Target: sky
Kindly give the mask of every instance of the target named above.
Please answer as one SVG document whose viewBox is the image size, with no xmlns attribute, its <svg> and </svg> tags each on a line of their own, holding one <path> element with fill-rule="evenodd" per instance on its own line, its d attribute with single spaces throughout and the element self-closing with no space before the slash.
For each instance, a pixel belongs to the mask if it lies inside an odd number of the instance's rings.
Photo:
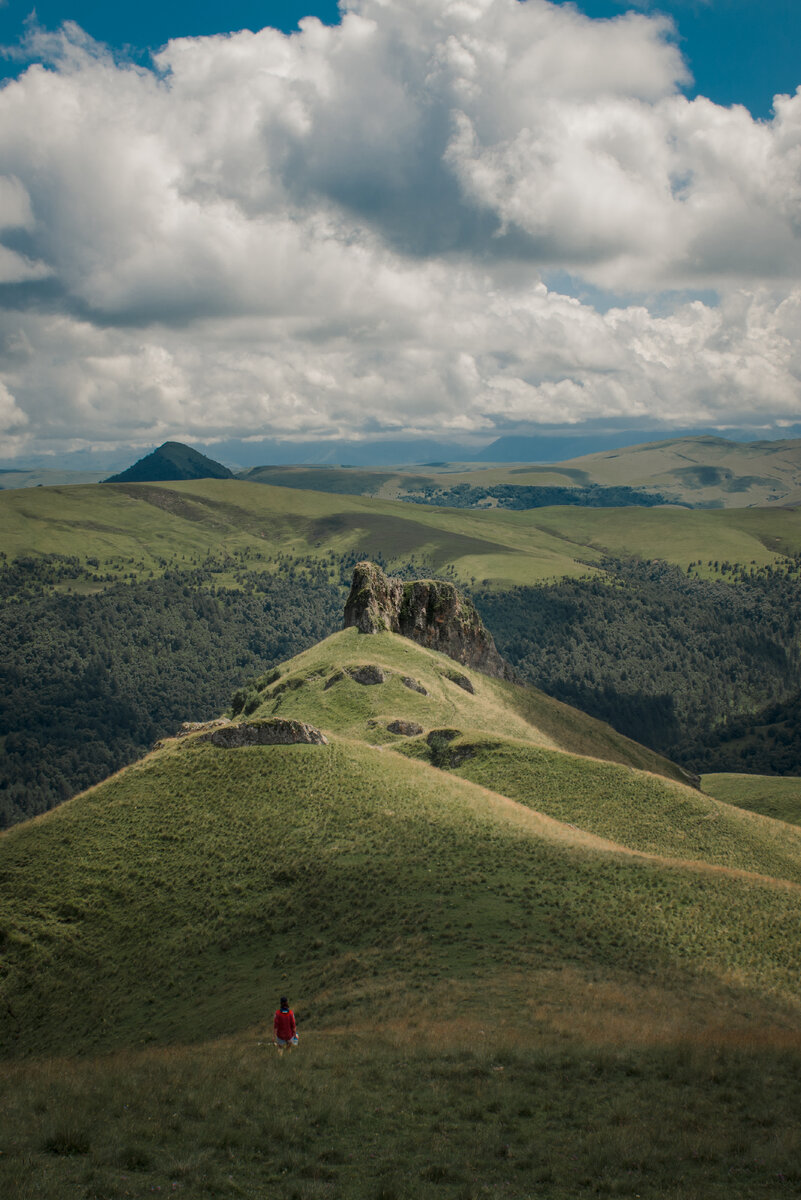
<svg viewBox="0 0 801 1200">
<path fill-rule="evenodd" d="M 781 438 L 801 421 L 801 11 L 796 0 L 581 0 L 350 0 L 345 4 L 211 3 L 114 6 L 83 0 L 0 1 L 0 461 L 147 447 L 171 438 L 209 446 L 228 439 L 430 439 L 480 446 L 500 436 L 597 430 L 714 428 Z"/>
</svg>

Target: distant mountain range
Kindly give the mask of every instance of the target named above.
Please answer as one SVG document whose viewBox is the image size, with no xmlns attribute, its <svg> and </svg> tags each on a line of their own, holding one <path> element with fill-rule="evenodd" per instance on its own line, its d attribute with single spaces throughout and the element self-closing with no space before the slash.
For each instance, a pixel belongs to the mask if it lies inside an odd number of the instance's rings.
<svg viewBox="0 0 801 1200">
<path fill-rule="evenodd" d="M 233 437 L 208 444 L 203 448 L 212 460 L 225 463 L 233 471 L 264 465 L 357 466 L 378 467 L 449 462 L 511 462 L 552 463 L 640 444 L 674 441 L 679 438 L 720 437 L 720 431 L 712 428 L 654 429 L 595 429 L 584 427 L 580 430 L 554 429 L 535 434 L 505 434 L 484 445 L 445 442 L 426 439 L 293 441 L 268 438 L 256 441 Z M 14 471 L 39 472 L 92 472 L 97 479 L 125 470 L 135 452 L 124 447 L 106 451 L 82 450 L 61 455 L 33 454 L 0 460 L 0 475 Z M 776 441 L 801 437 L 801 424 L 783 429 L 765 431 L 765 436 Z M 728 442 L 745 443 L 754 441 L 754 431 L 732 428 L 724 433 Z M 4 486 L 17 486 L 9 477 Z"/>
</svg>

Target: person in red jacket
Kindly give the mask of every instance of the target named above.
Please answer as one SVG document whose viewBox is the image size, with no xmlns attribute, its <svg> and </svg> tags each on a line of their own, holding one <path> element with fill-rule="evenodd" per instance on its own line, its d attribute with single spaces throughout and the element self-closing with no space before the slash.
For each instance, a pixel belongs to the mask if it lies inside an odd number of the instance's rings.
<svg viewBox="0 0 801 1200">
<path fill-rule="evenodd" d="M 274 1040 L 280 1051 L 287 1047 L 297 1046 L 298 1042 L 294 1012 L 289 1008 L 287 998 L 281 997 L 279 1007 L 274 1016 Z"/>
</svg>

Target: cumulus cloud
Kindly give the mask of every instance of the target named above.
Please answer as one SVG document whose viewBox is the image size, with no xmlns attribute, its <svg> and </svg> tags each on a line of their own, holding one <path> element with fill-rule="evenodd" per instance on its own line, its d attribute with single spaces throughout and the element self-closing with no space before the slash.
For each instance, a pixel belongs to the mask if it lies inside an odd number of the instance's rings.
<svg viewBox="0 0 801 1200">
<path fill-rule="evenodd" d="M 395 432 L 486 437 L 515 424 L 654 416 L 670 424 L 768 422 L 798 417 L 800 365 L 796 343 L 801 253 L 801 95 L 778 97 L 772 122 L 679 93 L 687 73 L 668 19 L 635 12 L 602 22 L 542 0 L 357 0 L 334 28 L 309 17 L 292 36 L 273 30 L 170 42 L 148 70 L 120 63 L 73 25 L 31 41 L 42 61 L 0 90 L 0 376 L 26 421 L 29 442 L 144 443 L 163 437 L 383 435 Z M 641 299 L 602 311 L 544 285 L 554 268 L 607 293 Z M 721 302 L 681 301 L 679 294 L 715 290 Z"/>
</svg>

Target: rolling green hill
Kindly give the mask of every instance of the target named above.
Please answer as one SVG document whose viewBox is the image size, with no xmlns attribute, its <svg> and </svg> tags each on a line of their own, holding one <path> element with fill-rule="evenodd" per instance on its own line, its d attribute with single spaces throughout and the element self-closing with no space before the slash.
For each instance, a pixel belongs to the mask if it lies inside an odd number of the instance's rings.
<svg viewBox="0 0 801 1200">
<path fill-rule="evenodd" d="M 5 1126 L 0 1185 L 7 1196 L 81 1197 L 173 1192 L 195 1196 L 502 1197 L 619 1195 L 765 1197 L 795 1167 L 801 1015 L 798 987 L 801 832 L 731 807 L 677 782 L 675 767 L 582 714 L 511 683 L 493 679 L 391 633 L 364 636 L 350 628 L 310 648 L 236 695 L 237 725 L 257 731 L 276 718 L 301 718 L 323 730 L 327 744 L 217 746 L 208 726 L 165 741 L 144 759 L 55 810 L 0 835 L 0 904 Z M 267 1044 L 270 1013 L 279 993 L 289 994 L 300 1020 L 301 1047 L 284 1061 Z"/>
<path fill-rule="evenodd" d="M 328 494 L 228 480 L 203 480 L 158 484 L 112 484 L 0 492 L 1 548 L 6 555 L 57 554 L 97 558 L 103 570 L 122 573 L 154 570 L 241 550 L 262 561 L 276 554 L 315 559 L 381 557 L 391 564 L 414 560 L 437 572 L 450 568 L 463 581 L 487 579 L 497 587 L 590 573 L 606 554 L 636 554 L 644 558 L 659 557 L 683 566 L 722 560 L 763 566 L 801 550 L 801 512 L 759 509 L 710 512 L 665 508 L 594 509 L 570 507 L 537 509 L 525 512 L 452 510 L 364 497 Z"/>
<path fill-rule="evenodd" d="M 594 483 L 625 485 L 657 489 L 672 497 L 693 503 L 726 508 L 759 505 L 791 505 L 801 503 L 801 442 L 794 440 L 742 443 L 714 437 L 699 437 L 663 441 L 585 456 L 565 465 L 585 471 Z"/>
<path fill-rule="evenodd" d="M 710 436 L 669 439 L 587 455 L 561 463 L 527 464 L 448 463 L 390 471 L 300 467 L 258 467 L 241 474 L 250 481 L 336 492 L 350 492 L 391 498 L 408 497 L 424 502 L 447 503 L 450 496 L 454 505 L 509 505 L 503 489 L 570 489 L 589 492 L 587 499 L 566 500 L 562 503 L 609 504 L 615 500 L 603 498 L 604 490 L 620 492 L 619 505 L 646 503 L 649 493 L 666 502 L 708 508 L 737 508 L 801 504 L 801 442 L 795 439 L 772 442 L 734 442 Z M 542 502 L 521 494 L 515 507 L 535 506 Z M 475 495 L 458 495 L 468 489 Z M 635 489 L 631 496 L 625 497 L 627 489 Z"/>
</svg>

